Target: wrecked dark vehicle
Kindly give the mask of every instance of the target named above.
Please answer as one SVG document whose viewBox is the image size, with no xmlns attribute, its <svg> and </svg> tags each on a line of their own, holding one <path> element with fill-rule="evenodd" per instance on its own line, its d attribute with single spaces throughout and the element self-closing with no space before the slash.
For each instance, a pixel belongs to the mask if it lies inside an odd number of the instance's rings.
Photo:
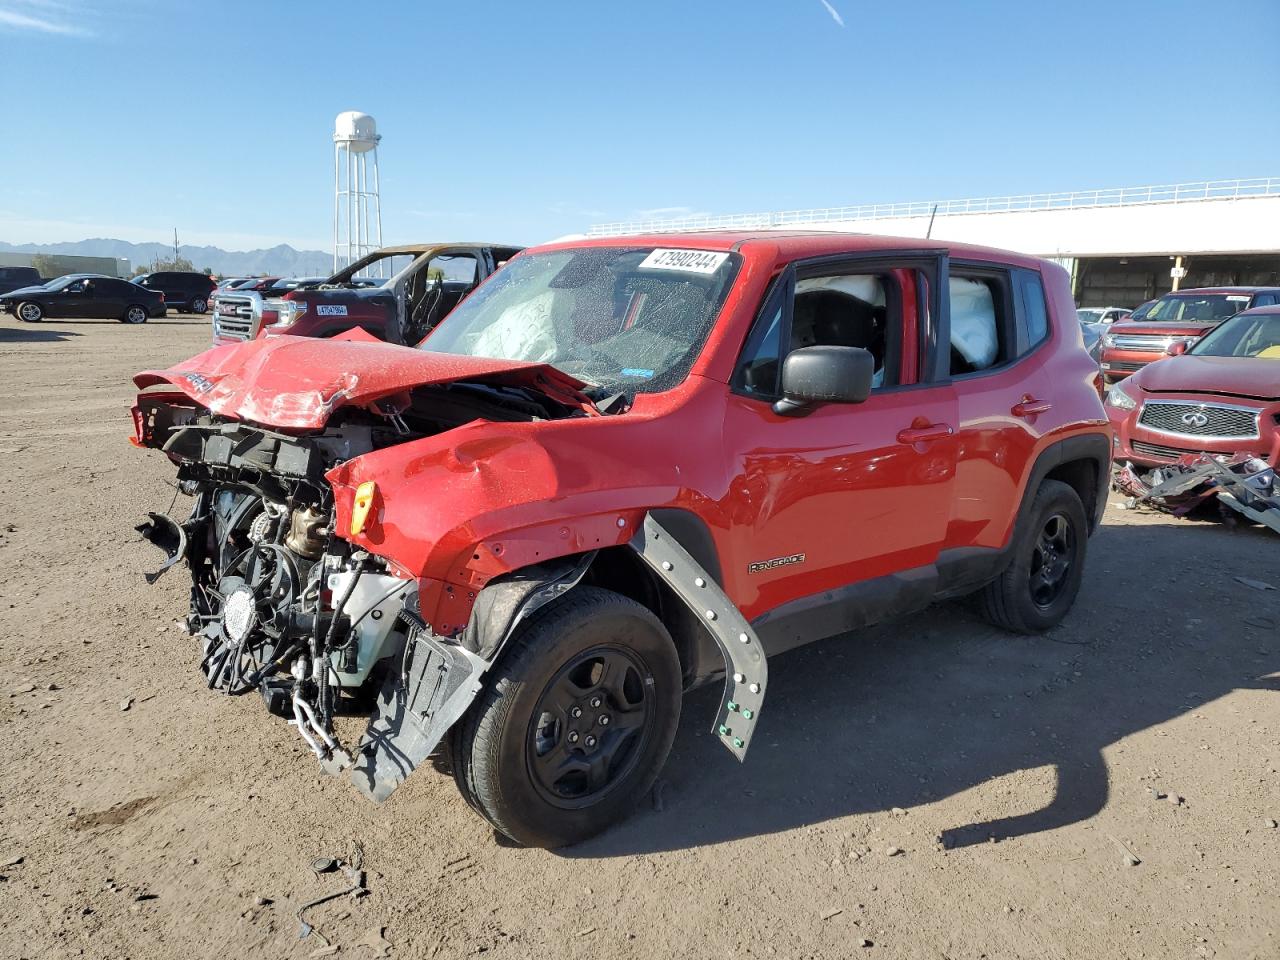
<svg viewBox="0 0 1280 960">
<path fill-rule="evenodd" d="M 209 687 L 232 695 L 261 694 L 269 709 L 292 722 L 325 767 L 382 801 L 442 744 L 463 797 L 499 831 L 526 845 L 556 846 L 581 840 L 616 822 L 655 781 L 674 739 L 685 689 L 724 678 L 714 735 L 736 759 L 746 758 L 769 681 L 767 656 L 948 597 L 977 593 L 990 620 L 1016 632 L 1048 630 L 1069 612 L 1079 588 L 1087 543 L 1104 507 L 1112 441 L 1063 270 L 1034 258 L 935 242 L 830 234 L 764 233 L 612 238 L 524 251 L 457 308 L 417 350 L 350 331 L 328 340 L 281 336 L 214 348 L 172 368 L 137 375 L 136 444 L 165 451 L 194 505 L 185 521 L 153 513 L 139 531 L 167 554 L 163 570 L 184 564 L 193 578 L 188 622 Z M 362 707 L 373 714 L 360 742 L 342 742 L 333 719 Z"/>
<path fill-rule="evenodd" d="M 368 254 L 324 280 L 309 281 L 287 291 L 234 289 L 217 291 L 210 301 L 214 345 L 285 335 L 328 338 L 356 328 L 385 341 L 410 345 L 418 343 L 468 294 L 522 248 L 508 244 L 436 243 L 385 247 Z"/>
</svg>

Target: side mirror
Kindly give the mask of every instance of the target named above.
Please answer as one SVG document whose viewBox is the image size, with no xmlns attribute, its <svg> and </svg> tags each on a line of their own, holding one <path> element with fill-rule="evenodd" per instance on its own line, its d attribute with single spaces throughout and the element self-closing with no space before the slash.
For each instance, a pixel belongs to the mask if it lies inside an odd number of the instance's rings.
<svg viewBox="0 0 1280 960">
<path fill-rule="evenodd" d="M 1168 356 L 1179 356 L 1185 354 L 1188 348 L 1186 341 L 1178 340 L 1170 344 L 1165 351 Z"/>
<path fill-rule="evenodd" d="M 872 388 L 875 362 L 871 353 L 860 347 L 818 345 L 796 349 L 788 354 L 782 367 L 781 386 L 782 398 L 773 404 L 774 413 L 784 416 L 797 416 L 805 414 L 814 406 L 825 403 L 861 403 L 867 399 Z"/>
</svg>

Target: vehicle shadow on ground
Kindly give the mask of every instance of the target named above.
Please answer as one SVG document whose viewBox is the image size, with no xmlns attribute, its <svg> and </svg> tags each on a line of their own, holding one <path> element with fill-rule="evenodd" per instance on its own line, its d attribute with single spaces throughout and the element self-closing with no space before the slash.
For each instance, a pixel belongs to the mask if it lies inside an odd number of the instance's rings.
<svg viewBox="0 0 1280 960">
<path fill-rule="evenodd" d="M 1271 531 L 1191 525 L 1171 518 L 1167 524 L 1104 527 L 1091 542 L 1091 560 L 1079 603 L 1066 623 L 1043 637 L 1016 637 L 992 629 L 960 603 L 944 604 L 910 618 L 794 651 L 771 661 L 767 700 L 748 759 L 740 766 L 720 745 L 709 729 L 719 701 L 719 686 L 688 695 L 672 755 L 663 773 L 662 811 L 646 797 L 637 815 L 595 840 L 559 852 L 569 858 L 592 858 L 681 849 L 778 832 L 845 816 L 923 805 L 1013 772 L 1051 766 L 1057 774 L 1053 795 L 1011 800 L 1026 811 L 998 819 L 946 825 L 941 839 L 953 847 L 1036 833 L 1089 819 L 1108 802 L 1108 774 L 1101 750 L 1127 736 L 1176 717 L 1242 687 L 1279 691 L 1280 645 L 1280 592 L 1259 592 L 1232 580 L 1235 573 L 1280 584 L 1280 559 L 1266 569 L 1233 567 L 1232 555 L 1248 542 L 1251 556 L 1278 546 Z M 1168 610 L 1142 589 L 1144 576 L 1159 575 L 1185 585 L 1186 606 Z M 1180 556 L 1187 558 L 1157 572 L 1132 558 Z"/>
<path fill-rule="evenodd" d="M 20 327 L 0 326 L 0 344 L 28 342 L 51 342 L 64 341 L 82 334 L 71 331 L 32 325 L 25 325 Z"/>
</svg>

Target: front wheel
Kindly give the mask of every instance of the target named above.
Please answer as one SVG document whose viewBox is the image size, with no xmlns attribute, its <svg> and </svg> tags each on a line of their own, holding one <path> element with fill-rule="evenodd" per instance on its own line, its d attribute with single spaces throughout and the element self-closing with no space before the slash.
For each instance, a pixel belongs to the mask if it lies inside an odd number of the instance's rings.
<svg viewBox="0 0 1280 960">
<path fill-rule="evenodd" d="M 197 297 L 191 301 L 190 308 L 190 312 L 194 314 L 202 314 L 206 312 L 207 308 L 207 301 L 203 298 Z"/>
<path fill-rule="evenodd" d="M 1059 624 L 1075 602 L 1082 580 L 1088 533 L 1088 524 L 1083 505 L 1074 488 L 1060 481 L 1046 479 L 1038 490 L 1028 514 L 1015 530 L 1012 561 L 1002 575 L 979 592 L 980 607 L 985 617 L 994 624 L 1017 633 L 1043 632 Z"/>
<path fill-rule="evenodd" d="M 559 847 L 587 839 L 620 820 L 651 787 L 668 755 L 678 722 L 682 692 L 680 664 L 670 634 L 652 612 L 629 598 L 597 587 L 580 587 L 521 626 L 490 675 L 489 686 L 450 735 L 454 773 L 464 797 L 501 833 L 526 846 Z"/>
<path fill-rule="evenodd" d="M 139 305 L 130 305 L 126 310 L 121 320 L 127 324 L 138 324 L 145 323 L 149 317 L 146 309 Z"/>
<path fill-rule="evenodd" d="M 20 303 L 17 310 L 17 316 L 22 322 L 35 323 L 41 322 L 44 318 L 44 311 L 41 305 L 35 302 L 28 301 Z"/>
</svg>

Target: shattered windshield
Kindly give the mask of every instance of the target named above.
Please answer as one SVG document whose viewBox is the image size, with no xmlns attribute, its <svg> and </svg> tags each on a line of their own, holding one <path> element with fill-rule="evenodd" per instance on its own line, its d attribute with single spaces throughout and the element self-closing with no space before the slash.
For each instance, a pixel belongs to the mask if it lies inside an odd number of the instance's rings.
<svg viewBox="0 0 1280 960">
<path fill-rule="evenodd" d="M 1224 323 L 1203 338 L 1188 351 L 1196 356 L 1241 357 L 1280 359 L 1280 313 L 1240 315 Z"/>
<path fill-rule="evenodd" d="M 702 347 L 730 287 L 740 259 L 735 253 L 661 248 L 591 247 L 517 256 L 471 296 L 462 302 L 422 344 L 423 350 L 549 364 L 608 393 L 656 392 L 672 388 L 684 379 Z"/>
</svg>

